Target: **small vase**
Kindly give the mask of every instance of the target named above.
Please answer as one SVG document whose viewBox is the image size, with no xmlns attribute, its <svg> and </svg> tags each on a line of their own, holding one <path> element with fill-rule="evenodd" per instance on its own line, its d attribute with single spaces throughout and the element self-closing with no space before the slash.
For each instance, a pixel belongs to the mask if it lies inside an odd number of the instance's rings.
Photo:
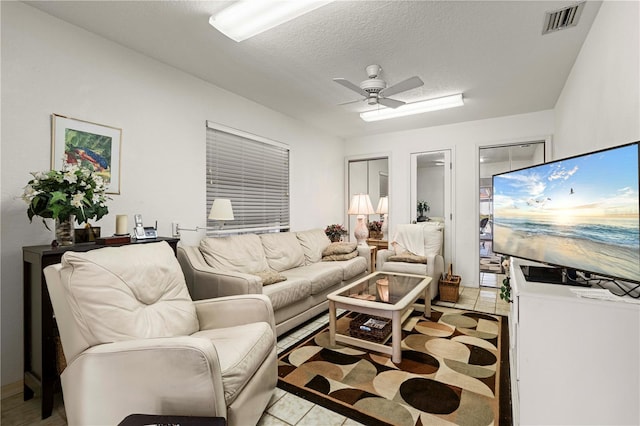
<svg viewBox="0 0 640 426">
<path fill-rule="evenodd" d="M 338 236 L 331 236 L 330 239 L 331 242 L 340 242 L 342 238 L 339 234 Z"/>
<path fill-rule="evenodd" d="M 65 220 L 55 219 L 55 238 L 58 244 L 62 246 L 69 246 L 74 244 L 74 225 L 75 217 L 71 216 Z"/>
</svg>

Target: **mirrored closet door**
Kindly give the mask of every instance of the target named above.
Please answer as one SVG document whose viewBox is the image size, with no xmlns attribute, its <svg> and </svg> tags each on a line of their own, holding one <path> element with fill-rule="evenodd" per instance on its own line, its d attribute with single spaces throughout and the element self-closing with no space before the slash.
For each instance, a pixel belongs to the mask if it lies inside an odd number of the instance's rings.
<svg viewBox="0 0 640 426">
<path fill-rule="evenodd" d="M 533 142 L 487 147 L 482 147 L 479 151 L 479 216 L 478 220 L 479 228 L 479 251 L 480 273 L 480 286 L 500 287 L 505 272 L 501 264 L 502 260 L 501 256 L 492 251 L 493 228 L 493 202 L 496 195 L 492 193 L 492 175 L 514 170 L 538 164 L 545 163 L 545 141 L 533 141 Z"/>
</svg>

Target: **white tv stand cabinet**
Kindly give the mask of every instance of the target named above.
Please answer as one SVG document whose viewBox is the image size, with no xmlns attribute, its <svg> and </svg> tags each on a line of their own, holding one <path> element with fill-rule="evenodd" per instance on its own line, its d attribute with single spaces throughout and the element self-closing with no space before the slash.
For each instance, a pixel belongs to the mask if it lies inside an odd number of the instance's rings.
<svg viewBox="0 0 640 426">
<path fill-rule="evenodd" d="M 521 265 L 541 265 L 513 258 L 510 268 L 512 302 L 510 317 L 510 355 L 514 425 L 640 425 L 640 305 L 581 298 L 570 291 L 571 286 L 530 282 L 525 280 Z"/>
</svg>

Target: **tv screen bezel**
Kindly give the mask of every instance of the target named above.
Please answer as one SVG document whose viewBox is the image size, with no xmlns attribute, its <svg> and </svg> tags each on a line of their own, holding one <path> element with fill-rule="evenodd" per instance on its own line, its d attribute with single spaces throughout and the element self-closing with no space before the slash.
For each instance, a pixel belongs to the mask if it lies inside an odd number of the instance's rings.
<svg viewBox="0 0 640 426">
<path fill-rule="evenodd" d="M 500 255 L 513 257 L 534 262 L 545 265 L 573 270 L 577 270 L 586 273 L 592 274 L 596 276 L 631 283 L 640 284 L 640 277 L 637 279 L 631 279 L 627 277 L 616 276 L 611 274 L 604 274 L 599 271 L 594 271 L 582 269 L 573 265 L 560 264 L 524 256 L 517 253 L 513 253 L 506 250 L 497 250 L 493 240 L 494 235 L 492 232 L 492 249 L 493 253 Z M 495 198 L 496 193 L 495 188 L 495 177 L 530 169 L 533 169 L 551 165 L 555 163 L 572 160 L 600 153 L 636 145 L 638 157 L 636 161 L 640 168 L 640 141 L 636 141 L 620 145 L 614 146 L 559 159 L 530 166 L 520 168 L 505 172 L 492 174 L 492 193 Z M 640 190 L 640 171 L 639 169 L 637 186 Z M 492 220 L 495 216 L 495 211 L 492 207 Z M 640 216 L 638 219 L 638 229 L 640 229 Z M 638 261 L 640 262 L 640 252 Z"/>
</svg>

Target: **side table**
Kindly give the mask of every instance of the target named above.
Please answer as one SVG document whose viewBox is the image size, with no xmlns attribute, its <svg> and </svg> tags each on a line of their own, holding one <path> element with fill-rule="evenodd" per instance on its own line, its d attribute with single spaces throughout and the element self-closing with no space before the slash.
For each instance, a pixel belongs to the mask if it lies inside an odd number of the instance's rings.
<svg viewBox="0 0 640 426">
<path fill-rule="evenodd" d="M 386 240 L 372 239 L 366 239 L 367 243 L 369 246 L 373 246 L 377 247 L 378 250 L 387 249 L 388 249 L 388 241 Z"/>
<path fill-rule="evenodd" d="M 39 390 L 42 396 L 42 419 L 47 418 L 52 414 L 55 387 L 59 384 L 59 377 L 56 366 L 56 351 L 55 340 L 58 333 L 53 311 L 43 272 L 44 268 L 50 265 L 60 263 L 62 255 L 67 251 L 84 252 L 102 248 L 108 246 L 92 243 L 83 243 L 53 249 L 48 245 L 23 247 L 23 296 L 24 304 L 23 313 L 24 335 L 23 339 L 24 353 L 24 401 L 33 398 L 35 392 Z M 166 241 L 176 254 L 179 238 L 172 238 L 160 237 L 155 239 L 133 240 L 108 247 Z"/>
</svg>

